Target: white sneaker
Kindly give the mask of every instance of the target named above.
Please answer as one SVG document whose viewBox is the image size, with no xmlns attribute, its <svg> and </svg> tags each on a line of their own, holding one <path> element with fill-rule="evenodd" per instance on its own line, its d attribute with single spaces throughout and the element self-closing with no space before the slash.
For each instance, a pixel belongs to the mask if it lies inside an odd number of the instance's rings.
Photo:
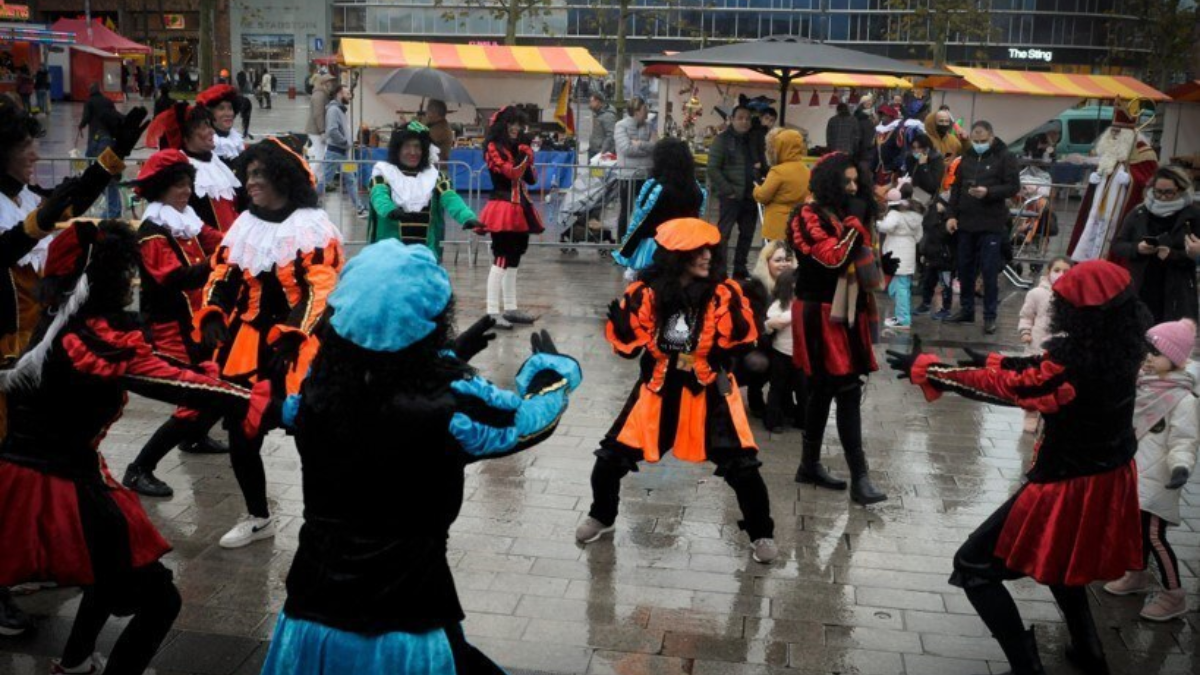
<svg viewBox="0 0 1200 675">
<path fill-rule="evenodd" d="M 97 652 L 77 666 L 70 668 L 63 666 L 60 659 L 51 659 L 50 675 L 100 675 L 104 670 L 107 661 Z"/>
<path fill-rule="evenodd" d="M 223 548 L 232 549 L 246 546 L 256 541 L 274 537 L 276 533 L 275 522 L 270 518 L 259 518 L 251 516 L 246 516 L 219 540 L 219 545 Z"/>
</svg>

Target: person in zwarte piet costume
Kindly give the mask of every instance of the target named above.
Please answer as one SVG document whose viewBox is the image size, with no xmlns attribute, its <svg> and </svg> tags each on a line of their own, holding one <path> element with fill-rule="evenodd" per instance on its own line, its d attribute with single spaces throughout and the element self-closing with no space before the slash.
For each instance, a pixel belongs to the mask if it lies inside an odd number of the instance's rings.
<svg viewBox="0 0 1200 675">
<path fill-rule="evenodd" d="M 392 673 L 408 675 L 500 675 L 504 672 L 465 640 L 461 624 L 464 617 L 447 557 L 448 532 L 463 505 L 464 467 L 474 462 L 507 456 L 537 445 L 553 433 L 582 377 L 577 361 L 558 352 L 545 330 L 532 336 L 533 353 L 517 371 L 515 391 L 498 387 L 477 374 L 467 362 L 494 338 L 492 318 L 486 317 L 456 338 L 453 334 L 453 297 L 449 277 L 428 248 L 389 240 L 368 246 L 348 263 L 329 301 L 330 315 L 320 332 L 322 346 L 298 395 L 290 397 L 284 407 L 285 423 L 293 427 L 302 464 L 305 509 L 298 547 L 287 581 L 287 595 L 263 670 L 263 675 L 341 675 L 349 673 Z"/>
<path fill-rule="evenodd" d="M 758 337 L 753 312 L 738 283 L 723 276 L 724 264 L 719 258 L 720 231 L 713 225 L 693 217 L 670 220 L 657 227 L 655 263 L 609 307 L 606 335 L 618 356 L 641 359 L 642 373 L 623 409 L 599 446 L 591 478 L 593 498 L 587 519 L 576 530 L 576 540 L 587 545 L 613 530 L 619 503 L 620 481 L 642 461 L 657 463 L 668 451 L 682 461 L 716 463 L 716 471 L 734 490 L 744 519 L 738 524 L 750 536 L 755 561 L 769 563 L 777 556 L 767 488 L 759 472 L 758 452 L 732 369 L 735 353 L 753 345 Z"/>
<path fill-rule="evenodd" d="M 445 221 L 447 215 L 467 229 L 481 229 L 485 228 L 454 188 L 448 177 L 436 168 L 439 150 L 431 142 L 429 131 L 423 124 L 414 121 L 394 132 L 389 143 L 387 160 L 376 163 L 372 171 L 370 197 L 371 209 L 368 222 L 368 241 L 372 243 L 391 238 L 399 239 L 406 244 L 424 244 L 441 258 Z"/>
<path fill-rule="evenodd" d="M 1070 638 L 1066 659 L 1088 675 L 1107 675 L 1110 671 L 1089 606 L 1087 585 L 1094 581 L 1120 579 L 1128 569 L 1143 569 L 1134 423 L 1137 380 L 1148 349 L 1144 336 L 1150 322 L 1149 313 L 1132 292 L 1129 272 L 1107 261 L 1090 261 L 1074 266 L 1055 282 L 1050 340 L 1043 355 L 1015 357 L 966 351 L 971 359 L 955 364 L 943 364 L 932 354 L 921 353 L 919 338 L 914 337 L 911 353 L 889 352 L 889 365 L 920 387 L 930 402 L 948 391 L 992 404 L 1016 406 L 1042 413 L 1044 424 L 1025 483 L 967 539 L 955 556 L 951 584 L 961 587 L 1003 650 L 1015 675 L 1044 674 L 1032 628 L 1026 631 L 1016 605 L 1003 582 L 1028 577 L 1049 588 L 1065 617 Z"/>
<path fill-rule="evenodd" d="M 214 155 L 232 165 L 246 149 L 245 139 L 235 127 L 236 116 L 241 107 L 242 97 L 234 86 L 226 84 L 217 84 L 199 93 L 196 98 L 197 105 L 205 107 L 210 112 L 213 122 L 213 128 L 216 133 Z"/>
<path fill-rule="evenodd" d="M 215 154 L 217 136 L 214 128 L 215 118 L 209 109 L 199 105 L 191 106 L 179 101 L 171 108 L 155 117 L 147 132 L 147 146 L 162 149 L 180 149 L 186 154 L 196 172 L 190 205 L 204 222 L 224 233 L 230 228 L 244 206 L 244 192 L 240 181 L 228 163 Z"/>
<path fill-rule="evenodd" d="M 217 349 L 222 376 L 240 382 L 274 381 L 277 391 L 295 392 L 319 346 L 313 334 L 344 261 L 341 233 L 317 205 L 316 181 L 305 160 L 282 140 L 271 138 L 250 147 L 241 158 L 251 207 L 240 215 L 212 258 L 212 272 L 203 291 L 203 305 L 193 316 L 193 336 L 205 354 Z M 219 541 L 224 548 L 237 548 L 275 535 L 266 495 L 266 477 L 260 452 L 267 429 L 255 437 L 247 437 L 235 426 L 230 427 L 230 457 L 249 514 Z"/>
<path fill-rule="evenodd" d="M 182 603 L 169 570 L 159 561 L 171 548 L 152 523 L 134 493 L 119 486 L 98 447 L 125 407 L 129 392 L 172 403 L 219 409 L 253 433 L 270 403 L 270 384 L 264 383 L 252 391 L 157 355 L 148 343 L 135 316 L 127 312 L 138 258 L 136 238 L 126 222 L 107 220 L 100 223 L 76 222 L 51 242 L 40 291 L 50 311 L 35 334 L 34 342 L 13 368 L 0 372 L 0 390 L 7 392 L 10 415 L 9 433 L 0 449 L 0 586 L 36 581 L 83 587 L 83 596 L 62 655 L 52 663 L 50 673 L 109 673 L 125 675 L 142 673 L 170 629 Z M 132 616 L 105 661 L 96 651 L 97 638 L 110 615 Z"/>
<path fill-rule="evenodd" d="M 676 218 L 697 218 L 704 214 L 707 192 L 696 179 L 694 159 L 686 143 L 678 139 L 668 138 L 657 142 L 654 147 L 649 179 L 645 182 L 636 198 L 628 230 L 619 250 L 613 256 L 617 263 L 636 273 L 653 265 L 657 228 L 663 223 Z"/>
<path fill-rule="evenodd" d="M 522 257 L 528 249 L 530 235 L 544 232 L 541 218 L 528 192 L 528 186 L 537 184 L 538 179 L 534 164 L 534 153 L 525 136 L 526 117 L 519 109 L 509 106 L 498 111 L 491 119 L 485 149 L 485 160 L 494 189 L 479 218 L 484 224 L 477 232 L 491 234 L 493 261 L 487 283 L 487 313 L 496 319 L 498 328 L 510 329 L 516 324 L 532 324 L 537 318 L 518 309 L 517 288 L 517 274 Z M 503 296 L 503 313 L 501 313 L 501 296 Z"/>
</svg>

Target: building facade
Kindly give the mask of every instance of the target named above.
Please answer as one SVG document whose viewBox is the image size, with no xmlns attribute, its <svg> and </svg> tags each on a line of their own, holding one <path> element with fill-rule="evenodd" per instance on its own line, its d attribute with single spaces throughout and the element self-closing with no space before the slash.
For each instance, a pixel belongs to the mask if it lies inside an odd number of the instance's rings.
<svg viewBox="0 0 1200 675">
<path fill-rule="evenodd" d="M 907 12 L 886 0 L 635 0 L 627 37 L 630 54 L 650 54 L 778 35 L 794 35 L 903 59 L 928 59 L 928 49 L 900 19 Z M 1137 19 L 1122 13 L 1123 0 L 979 0 L 991 14 L 992 34 L 984 38 L 955 35 L 948 41 L 947 56 L 950 63 L 1021 69 L 1084 72 L 1122 66 L 1110 56 L 1112 36 Z M 332 37 L 381 37 L 427 41 L 501 41 L 505 31 L 504 20 L 479 9 L 479 2 L 420 0 L 333 0 L 331 23 Z M 553 0 L 542 15 L 522 19 L 517 32 L 521 43 L 548 41 L 587 47 L 597 55 L 613 53 L 617 5 L 617 0 Z M 911 7 L 928 0 L 911 0 Z"/>
<path fill-rule="evenodd" d="M 276 92 L 283 93 L 293 86 L 302 94 L 305 89 L 304 84 L 315 60 L 329 55 L 331 48 L 329 39 L 330 5 L 329 0 L 230 0 L 230 43 L 236 47 L 232 62 L 234 72 L 247 68 L 260 72 L 269 71 L 274 75 Z"/>
</svg>

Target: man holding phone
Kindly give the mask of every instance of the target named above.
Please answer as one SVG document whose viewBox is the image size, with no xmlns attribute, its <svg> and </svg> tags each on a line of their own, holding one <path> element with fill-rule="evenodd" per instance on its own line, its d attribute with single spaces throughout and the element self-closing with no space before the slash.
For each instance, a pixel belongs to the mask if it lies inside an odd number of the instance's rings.
<svg viewBox="0 0 1200 675">
<path fill-rule="evenodd" d="M 969 147 L 965 149 L 950 196 L 946 226 L 950 234 L 959 231 L 957 253 L 959 279 L 961 283 L 960 310 L 947 321 L 960 324 L 975 323 L 973 286 L 978 274 L 982 270 L 984 290 L 984 334 L 995 334 L 999 300 L 998 278 L 1004 263 L 1002 252 L 1003 240 L 1008 234 L 1009 209 L 1007 201 L 1019 192 L 1020 188 L 1017 160 L 1004 142 L 995 137 L 992 125 L 986 121 L 977 121 L 972 126 Z"/>
</svg>

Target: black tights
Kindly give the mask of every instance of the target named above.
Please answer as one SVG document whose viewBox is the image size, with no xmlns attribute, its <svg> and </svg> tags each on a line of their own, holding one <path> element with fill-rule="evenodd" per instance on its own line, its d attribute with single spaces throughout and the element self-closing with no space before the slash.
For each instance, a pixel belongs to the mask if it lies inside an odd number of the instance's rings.
<svg viewBox="0 0 1200 675">
<path fill-rule="evenodd" d="M 207 411 L 192 419 L 186 419 L 173 416 L 161 425 L 139 453 L 133 464 L 146 471 L 153 472 L 164 457 L 173 449 L 185 441 L 197 441 L 203 438 L 220 417 Z"/>
<path fill-rule="evenodd" d="M 1143 564 L 1148 563 L 1150 555 L 1154 555 L 1159 569 L 1162 586 L 1167 590 L 1181 589 L 1178 561 L 1175 553 L 1166 538 L 1167 522 L 1160 517 L 1146 511 L 1142 511 L 1141 516 L 1143 541 Z"/>
<path fill-rule="evenodd" d="M 861 413 L 862 385 L 857 379 L 846 381 L 843 377 L 836 380 L 816 383 L 809 387 L 805 426 L 805 444 L 819 449 L 822 443 L 831 407 L 836 400 L 836 423 L 839 439 L 847 458 L 848 463 L 855 464 L 857 457 L 862 455 L 862 436 Z M 857 474 L 856 466 L 851 465 L 851 471 Z"/>
<path fill-rule="evenodd" d="M 992 634 L 1004 646 L 1019 642 L 1025 631 L 1024 624 L 1017 607 L 1008 589 L 999 580 L 980 583 L 968 584 L 965 590 L 968 599 Z M 1086 586 L 1051 585 L 1050 589 L 1066 620 L 1073 645 L 1077 650 L 1089 651 L 1093 658 L 1104 659 L 1088 600 Z M 1019 664 L 1013 663 L 1015 673 L 1021 673 Z"/>
<path fill-rule="evenodd" d="M 122 616 L 132 614 L 132 618 L 117 640 L 111 652 L 104 672 L 109 675 L 139 675 L 145 671 L 171 627 L 181 608 L 181 598 L 172 581 L 170 573 L 158 563 L 128 573 L 129 581 L 118 590 L 95 586 L 85 588 L 81 603 L 63 653 L 62 664 L 74 668 L 95 652 L 97 636 L 111 615 Z"/>
<path fill-rule="evenodd" d="M 232 468 L 245 500 L 248 512 L 252 517 L 267 518 L 270 514 L 267 500 L 265 471 L 261 453 L 264 437 L 268 430 L 264 429 L 256 437 L 248 438 L 242 430 L 240 423 L 235 420 L 228 420 L 227 424 L 230 440 L 230 457 Z"/>
</svg>

